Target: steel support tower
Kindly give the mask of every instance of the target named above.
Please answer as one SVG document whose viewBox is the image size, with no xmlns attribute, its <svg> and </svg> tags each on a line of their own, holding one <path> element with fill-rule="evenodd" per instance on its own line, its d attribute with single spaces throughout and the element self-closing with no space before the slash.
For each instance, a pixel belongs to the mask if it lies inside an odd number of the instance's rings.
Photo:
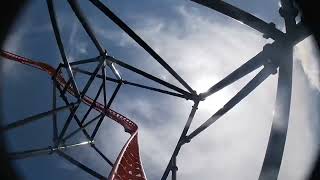
<svg viewBox="0 0 320 180">
<path fill-rule="evenodd" d="M 285 22 L 286 32 L 279 31 L 273 23 L 267 23 L 253 15 L 221 0 L 192 0 L 193 2 L 219 12 L 236 20 L 262 33 L 264 38 L 272 38 L 273 42 L 265 45 L 262 51 L 206 91 L 198 94 L 175 70 L 140 37 L 105 5 L 99 0 L 89 0 L 95 7 L 103 13 L 147 52 L 181 84 L 183 88 L 178 87 L 155 76 L 111 56 L 107 50 L 103 48 L 76 0 L 67 0 L 76 16 L 98 51 L 98 55 L 90 59 L 69 62 L 65 52 L 56 16 L 53 0 L 47 0 L 48 9 L 52 26 L 62 61 L 58 67 L 54 68 L 47 64 L 29 59 L 3 50 L 0 54 L 3 58 L 21 63 L 41 70 L 47 73 L 52 78 L 53 90 L 52 109 L 42 113 L 2 126 L 1 131 L 7 133 L 11 130 L 39 120 L 52 118 L 53 136 L 52 146 L 17 152 L 9 153 L 9 157 L 13 160 L 31 157 L 39 155 L 55 153 L 86 172 L 99 179 L 146 179 L 140 158 L 138 142 L 138 126 L 132 121 L 110 108 L 120 89 L 124 85 L 137 87 L 187 100 L 192 100 L 194 104 L 178 141 L 161 179 L 166 180 L 171 172 L 171 179 L 176 180 L 178 169 L 177 158 L 181 148 L 219 119 L 253 91 L 258 86 L 272 74 L 278 74 L 278 80 L 275 111 L 268 144 L 259 180 L 276 180 L 279 172 L 287 133 L 291 99 L 292 79 L 293 47 L 311 34 L 303 27 L 303 21 L 296 23 L 298 12 L 292 0 L 281 0 L 281 5 L 279 13 Z M 208 97 L 235 82 L 260 67 L 264 68 L 252 79 L 233 97 L 207 120 L 193 131 L 189 132 L 190 126 L 200 103 Z M 106 116 L 121 125 L 130 136 L 118 156 L 116 162 L 111 162 L 96 146 L 94 140 Z M 75 148 L 83 145 L 87 145 L 93 148 L 112 168 L 108 176 L 102 175 L 68 155 L 63 151 L 68 148 Z M 126 81 L 117 70 L 117 66 L 122 67 L 164 86 L 170 90 L 161 89 L 138 83 Z M 87 97 L 88 90 L 95 78 L 101 79 L 101 83 L 94 98 Z M 70 112 L 62 129 L 58 129 L 57 112 L 64 111 Z M 83 89 L 79 89 L 78 83 L 75 78 L 76 73 L 87 74 L 89 78 Z M 83 133 L 88 141 L 68 145 L 68 139 L 79 133 Z M 108 100 L 106 93 L 106 80 L 118 84 L 112 95 Z M 93 72 L 82 69 L 78 66 L 86 64 L 96 65 Z M 90 107 L 84 115 L 77 111 L 81 103 Z M 72 120 L 77 123 L 78 129 L 66 134 Z M 92 133 L 87 132 L 87 127 L 94 122 L 98 122 Z M 110 68 L 116 78 L 108 77 L 106 73 L 106 68 Z M 87 118 L 92 111 L 96 111 L 100 114 L 92 119 Z M 65 105 L 57 108 L 57 98 L 62 98 Z M 103 93 L 103 103 L 98 103 L 98 97 Z M 283 126 L 281 130 L 275 125 L 280 122 Z M 277 153 L 273 153 L 276 148 Z"/>
</svg>

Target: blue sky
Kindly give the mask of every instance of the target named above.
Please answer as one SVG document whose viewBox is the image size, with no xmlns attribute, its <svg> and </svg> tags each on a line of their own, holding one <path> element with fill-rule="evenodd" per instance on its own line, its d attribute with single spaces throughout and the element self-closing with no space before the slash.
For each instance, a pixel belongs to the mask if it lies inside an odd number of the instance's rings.
<svg viewBox="0 0 320 180">
<path fill-rule="evenodd" d="M 261 34 L 231 19 L 189 1 L 171 1 L 141 0 L 136 2 L 118 1 L 106 1 L 105 3 L 149 44 L 198 92 L 202 92 L 262 50 L 264 44 L 271 42 L 262 38 Z M 189 144 L 183 147 L 177 161 L 179 166 L 178 179 L 209 179 L 214 178 L 224 180 L 238 179 L 243 180 L 257 180 L 261 168 L 271 124 L 276 87 L 276 75 L 269 78 L 249 96 L 220 120 L 197 137 Z M 111 107 L 136 122 L 139 126 L 140 149 L 146 174 L 149 179 L 160 179 L 192 106 L 192 102 L 126 86 L 120 89 L 119 96 Z M 279 179 L 302 180 L 306 174 L 318 145 L 319 117 L 317 110 L 320 86 L 318 65 L 316 60 L 317 56 L 309 39 L 298 45 L 295 51 L 293 93 L 288 138 Z M 4 61 L 4 110 L 5 122 L 9 122 L 50 109 L 52 85 L 48 76 L 44 73 L 19 64 Z M 61 61 L 53 34 L 45 1 L 34 0 L 25 10 L 17 22 L 5 46 L 6 50 L 56 66 Z M 138 45 L 89 3 L 81 1 L 81 6 L 92 25 L 99 39 L 110 55 L 142 69 L 174 84 L 179 84 Z M 22 160 L 14 163 L 24 179 L 94 179 L 55 155 L 51 155 Z M 58 1 L 55 4 L 67 55 L 70 60 L 83 59 L 96 56 L 97 52 L 66 2 Z M 51 124 L 48 118 L 7 134 L 8 141 L 11 150 L 20 150 L 51 145 Z M 256 72 L 254 72 L 233 85 L 207 99 L 200 106 L 190 130 L 194 129 L 209 117 L 235 94 Z M 96 142 L 113 162 L 128 137 L 120 126 L 110 121 L 105 121 L 98 135 Z M 278 0 L 266 1 L 258 0 L 254 2 L 234 0 L 226 1 L 248 11 L 268 22 L 274 21 L 279 29 L 283 29 L 283 23 L 278 14 Z M 87 147 L 66 151 L 106 176 L 111 168 Z M 161 87 L 135 74 L 120 68 L 119 69 L 125 79 Z M 92 95 L 97 91 L 99 81 L 95 81 L 88 93 Z M 109 96 L 114 85 L 108 82 Z M 83 82 L 86 76 L 78 76 L 79 82 Z M 67 114 L 63 113 L 59 117 L 62 122 Z M 78 136 L 72 141 L 81 141 L 82 137 Z M 84 112 L 86 107 L 82 106 L 79 112 Z"/>
</svg>

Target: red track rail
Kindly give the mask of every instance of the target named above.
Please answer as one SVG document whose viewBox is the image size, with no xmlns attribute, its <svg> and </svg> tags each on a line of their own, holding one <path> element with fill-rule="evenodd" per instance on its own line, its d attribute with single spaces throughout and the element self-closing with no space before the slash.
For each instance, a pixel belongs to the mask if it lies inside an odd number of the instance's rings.
<svg viewBox="0 0 320 180">
<path fill-rule="evenodd" d="M 142 165 L 140 158 L 138 140 L 138 126 L 134 122 L 117 112 L 111 109 L 105 109 L 104 105 L 97 102 L 94 103 L 92 98 L 85 96 L 81 99 L 83 103 L 89 106 L 92 104 L 94 105 L 94 109 L 99 112 L 103 113 L 111 119 L 123 126 L 126 132 L 130 133 L 131 137 L 129 138 L 119 154 L 110 174 L 108 178 L 110 180 L 145 180 L 146 178 Z M 2 50 L 0 52 L 0 56 L 10 60 L 14 61 L 36 68 L 46 72 L 52 77 L 55 75 L 56 71 L 53 67 L 45 63 L 34 61 L 30 59 Z M 66 82 L 59 72 L 56 76 L 57 83 L 62 87 L 66 86 Z M 70 86 L 66 89 L 71 95 L 75 95 L 73 90 Z"/>
</svg>

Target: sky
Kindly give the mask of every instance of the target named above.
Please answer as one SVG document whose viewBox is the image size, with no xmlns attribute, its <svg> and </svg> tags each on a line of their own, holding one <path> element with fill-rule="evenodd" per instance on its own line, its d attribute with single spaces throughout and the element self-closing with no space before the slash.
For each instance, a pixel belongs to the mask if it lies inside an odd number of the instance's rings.
<svg viewBox="0 0 320 180">
<path fill-rule="evenodd" d="M 189 1 L 171 1 L 141 0 L 133 2 L 120 0 L 104 2 L 157 52 L 180 75 L 199 93 L 203 92 L 262 50 L 263 46 L 273 41 L 264 39 L 260 33 L 232 19 Z M 223 117 L 182 148 L 177 158 L 178 168 L 178 179 L 191 180 L 195 179 L 244 180 L 254 180 L 258 179 L 264 156 L 271 127 L 278 75 L 273 75 L 260 85 L 257 89 Z M 139 142 L 142 162 L 148 179 L 159 179 L 164 171 L 193 105 L 192 101 L 177 98 L 131 87 L 123 86 L 111 107 L 139 125 Z M 307 175 L 319 145 L 319 121 L 320 88 L 318 55 L 311 37 L 296 46 L 294 54 L 293 89 L 288 135 L 279 176 L 279 180 L 303 180 Z M 16 63 L 3 61 L 2 75 L 6 80 L 3 88 L 4 122 L 9 123 L 27 116 L 49 110 L 52 102 L 52 84 L 49 77 L 42 72 Z M 57 67 L 61 60 L 54 38 L 45 1 L 34 0 L 24 10 L 11 32 L 4 49 Z M 81 1 L 81 7 L 88 18 L 98 38 L 110 55 L 178 86 L 178 82 L 129 37 L 88 2 Z M 23 179 L 95 179 L 54 154 L 49 156 L 41 156 L 13 162 Z M 71 61 L 94 57 L 99 54 L 89 39 L 67 3 L 62 1 L 55 1 L 59 23 L 68 58 Z M 49 117 L 41 121 L 7 133 L 7 139 L 10 150 L 15 151 L 51 145 L 52 128 Z M 259 71 L 255 71 L 232 85 L 201 102 L 190 131 L 196 128 L 220 108 L 244 86 Z M 96 143 L 113 162 L 129 136 L 124 132 L 122 127 L 106 119 L 97 136 Z M 226 1 L 247 11 L 268 22 L 274 22 L 279 29 L 284 30 L 283 22 L 278 14 L 279 4 L 277 0 L 264 1 L 260 0 L 252 2 L 237 0 Z M 101 173 L 107 176 L 111 168 L 89 148 L 84 146 L 66 152 Z M 159 85 L 117 66 L 124 79 L 163 88 Z M 96 80 L 90 88 L 88 94 L 93 96 L 97 91 L 100 81 Z M 87 77 L 77 74 L 77 81 L 81 88 Z M 115 85 L 111 83 L 107 84 L 109 98 Z M 83 137 L 76 136 L 71 142 L 83 141 Z M 60 113 L 59 120 L 64 121 L 67 113 Z M 79 114 L 84 113 L 87 107 L 81 105 Z"/>
</svg>

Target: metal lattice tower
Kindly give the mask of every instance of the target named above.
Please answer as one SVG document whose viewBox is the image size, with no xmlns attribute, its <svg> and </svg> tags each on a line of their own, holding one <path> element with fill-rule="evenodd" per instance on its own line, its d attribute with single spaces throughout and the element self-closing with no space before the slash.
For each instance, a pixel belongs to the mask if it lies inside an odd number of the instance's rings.
<svg viewBox="0 0 320 180">
<path fill-rule="evenodd" d="M 297 23 L 296 18 L 298 11 L 291 0 L 281 0 L 281 5 L 279 13 L 285 22 L 286 32 L 279 31 L 273 23 L 268 23 L 232 5 L 220 0 L 191 0 L 197 3 L 219 12 L 236 20 L 262 33 L 264 38 L 274 39 L 273 43 L 265 45 L 262 51 L 213 86 L 207 91 L 199 94 L 162 59 L 159 55 L 105 5 L 100 0 L 89 0 L 93 5 L 102 12 L 126 33 L 170 73 L 185 89 L 180 88 L 113 57 L 101 45 L 90 25 L 79 6 L 77 0 L 68 0 L 69 5 L 99 52 L 99 56 L 89 59 L 69 62 L 66 55 L 60 33 L 52 0 L 47 0 L 48 9 L 53 30 L 62 60 L 59 66 L 55 68 L 47 64 L 29 59 L 3 50 L 0 55 L 9 60 L 15 61 L 44 71 L 51 77 L 53 86 L 53 101 L 51 110 L 20 120 L 2 127 L 2 131 L 8 131 L 44 118 L 52 117 L 53 127 L 53 141 L 51 147 L 9 153 L 9 157 L 14 160 L 46 154 L 56 153 L 60 156 L 98 179 L 146 179 L 140 159 L 138 141 L 138 126 L 131 120 L 110 108 L 121 86 L 126 85 L 150 90 L 155 92 L 190 100 L 195 102 L 171 157 L 161 179 L 166 180 L 170 172 L 173 180 L 177 179 L 178 166 L 176 160 L 182 146 L 188 143 L 195 137 L 210 126 L 235 106 L 272 74 L 278 74 L 278 82 L 276 99 L 275 112 L 267 149 L 260 175 L 258 180 L 276 180 L 279 172 L 286 139 L 290 109 L 292 81 L 293 47 L 298 43 L 310 35 L 301 22 Z M 221 108 L 206 121 L 193 131 L 188 131 L 200 103 L 208 97 L 235 82 L 260 67 L 264 68 Z M 130 136 L 114 163 L 109 160 L 95 145 L 94 139 L 106 116 L 121 125 Z M 65 153 L 65 148 L 75 148 L 84 145 L 89 145 L 113 168 L 107 177 L 98 173 Z M 116 66 L 120 66 L 166 87 L 171 90 L 160 89 L 137 83 L 126 81 L 117 70 Z M 86 95 L 89 88 L 96 77 L 102 81 L 95 97 L 91 98 Z M 57 113 L 61 111 L 69 111 L 69 116 L 64 122 L 63 128 L 59 130 L 57 124 Z M 75 78 L 75 73 L 87 74 L 89 78 L 83 89 L 79 89 L 78 83 Z M 83 133 L 88 141 L 68 145 L 67 140 L 79 133 Z M 106 93 L 106 80 L 118 84 L 112 95 L 108 100 Z M 77 66 L 86 64 L 96 64 L 93 72 L 86 71 Z M 88 111 L 80 119 L 79 107 L 81 103 L 89 106 Z M 66 133 L 72 120 L 77 123 L 78 129 L 66 135 Z M 98 122 L 90 135 L 86 128 L 94 122 Z M 106 68 L 110 68 L 116 78 L 107 77 Z M 96 110 L 99 115 L 89 120 L 89 113 Z M 57 98 L 63 99 L 65 106 L 57 107 Z M 103 102 L 99 104 L 97 100 L 100 94 L 103 94 Z M 284 127 L 280 130 L 275 125 L 279 121 Z M 72 100 L 68 95 L 74 96 Z M 276 149 L 277 153 L 272 152 Z"/>
</svg>

